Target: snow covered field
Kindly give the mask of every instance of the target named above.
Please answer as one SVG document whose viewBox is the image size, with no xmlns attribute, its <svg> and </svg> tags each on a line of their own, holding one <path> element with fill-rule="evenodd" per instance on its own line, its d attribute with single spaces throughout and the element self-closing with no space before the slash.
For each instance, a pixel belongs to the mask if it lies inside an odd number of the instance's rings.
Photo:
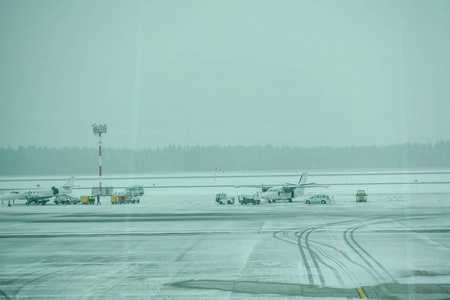
<svg viewBox="0 0 450 300">
<path fill-rule="evenodd" d="M 139 204 L 111 205 L 107 197 L 103 197 L 101 206 L 71 205 L 26 206 L 22 203 L 11 207 L 0 205 L 0 299 L 275 299 L 358 299 L 362 297 L 374 299 L 448 299 L 450 295 L 450 192 L 449 173 L 437 174 L 342 175 L 310 176 L 308 182 L 331 184 L 329 189 L 314 188 L 292 203 L 282 203 L 254 205 L 216 205 L 213 195 L 222 191 L 232 194 L 254 192 L 256 189 L 235 189 L 227 185 L 296 182 L 296 174 L 284 177 L 235 177 L 179 178 L 131 180 L 122 185 L 142 184 L 156 187 L 147 189 Z M 335 198 L 335 203 L 326 205 L 304 205 L 301 200 L 314 193 L 326 193 Z M 1 181 L 1 187 L 35 187 L 35 181 Z M 354 193 L 361 188 L 368 189 L 368 203 L 356 203 Z M 95 179 L 75 181 L 80 187 L 95 186 Z M 203 188 L 179 188 L 188 185 L 218 186 Z M 40 186 L 47 187 L 59 183 L 45 180 Z M 80 189 L 73 194 L 89 191 Z"/>
</svg>

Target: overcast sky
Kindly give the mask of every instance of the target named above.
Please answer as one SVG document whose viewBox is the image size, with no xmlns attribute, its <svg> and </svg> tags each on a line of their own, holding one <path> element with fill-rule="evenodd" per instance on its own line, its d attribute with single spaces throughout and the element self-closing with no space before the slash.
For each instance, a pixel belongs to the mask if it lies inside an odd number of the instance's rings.
<svg viewBox="0 0 450 300">
<path fill-rule="evenodd" d="M 90 1 L 24 1 L 2 0 L 0 4 L 0 147 L 37 146 L 96 146 L 97 139 L 92 132 L 92 124 L 107 123 L 109 132 L 103 138 L 104 146 L 126 148 L 154 148 L 170 145 L 250 145 L 333 146 L 428 142 L 450 138 L 450 1 L 337 1 L 226 0 L 222 1 Z"/>
</svg>

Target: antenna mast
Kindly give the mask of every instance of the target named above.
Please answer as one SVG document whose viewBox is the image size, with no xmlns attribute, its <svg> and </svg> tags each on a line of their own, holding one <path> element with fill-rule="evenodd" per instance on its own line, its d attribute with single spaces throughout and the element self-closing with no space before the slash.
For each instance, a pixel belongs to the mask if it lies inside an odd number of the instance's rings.
<svg viewBox="0 0 450 300">
<path fill-rule="evenodd" d="M 99 182 L 99 195 L 102 195 L 102 182 L 101 178 L 102 174 L 102 168 L 101 153 L 102 155 L 101 147 L 102 141 L 101 136 L 102 138 L 102 133 L 106 133 L 107 131 L 107 125 L 105 124 L 101 124 L 99 125 L 95 124 L 91 126 L 93 127 L 93 133 L 99 137 Z"/>
</svg>

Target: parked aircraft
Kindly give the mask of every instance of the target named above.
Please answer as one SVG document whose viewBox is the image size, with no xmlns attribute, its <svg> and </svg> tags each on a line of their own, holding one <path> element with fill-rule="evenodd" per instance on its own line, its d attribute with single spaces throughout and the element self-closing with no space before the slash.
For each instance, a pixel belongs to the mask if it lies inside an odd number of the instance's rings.
<svg viewBox="0 0 450 300">
<path fill-rule="evenodd" d="M 50 199 L 50 198 L 55 197 L 55 199 L 65 199 L 68 194 L 72 193 L 72 189 L 74 185 L 74 177 L 71 177 L 63 186 L 59 187 L 54 186 L 50 189 L 40 189 L 18 190 L 14 190 L 8 193 L 0 195 L 0 199 L 3 204 L 3 201 L 8 201 L 8 205 L 11 206 L 11 201 L 15 202 L 15 200 L 26 200 L 28 204 L 32 203 L 45 205 Z"/>
<path fill-rule="evenodd" d="M 302 174 L 297 184 L 287 183 L 283 185 L 279 186 L 257 186 L 253 185 L 253 186 L 246 185 L 245 187 L 258 187 L 261 189 L 259 193 L 261 199 L 263 199 L 270 203 L 282 200 L 286 200 L 292 202 L 294 198 L 298 197 L 303 195 L 305 188 L 320 187 L 327 187 L 329 186 L 320 185 L 313 183 L 306 183 L 308 173 L 302 173 Z"/>
</svg>

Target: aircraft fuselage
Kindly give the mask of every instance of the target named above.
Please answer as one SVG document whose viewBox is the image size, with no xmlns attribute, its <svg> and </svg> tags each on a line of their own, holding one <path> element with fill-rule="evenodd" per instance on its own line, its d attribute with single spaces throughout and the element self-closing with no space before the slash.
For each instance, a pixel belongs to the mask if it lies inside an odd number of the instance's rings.
<svg viewBox="0 0 450 300">
<path fill-rule="evenodd" d="M 304 189 L 300 188 L 294 190 L 290 192 L 285 192 L 282 187 L 278 188 L 271 188 L 264 192 L 261 192 L 260 197 L 265 200 L 269 202 L 274 202 L 278 201 L 285 200 L 292 202 L 292 199 L 297 197 L 303 195 Z"/>
</svg>

